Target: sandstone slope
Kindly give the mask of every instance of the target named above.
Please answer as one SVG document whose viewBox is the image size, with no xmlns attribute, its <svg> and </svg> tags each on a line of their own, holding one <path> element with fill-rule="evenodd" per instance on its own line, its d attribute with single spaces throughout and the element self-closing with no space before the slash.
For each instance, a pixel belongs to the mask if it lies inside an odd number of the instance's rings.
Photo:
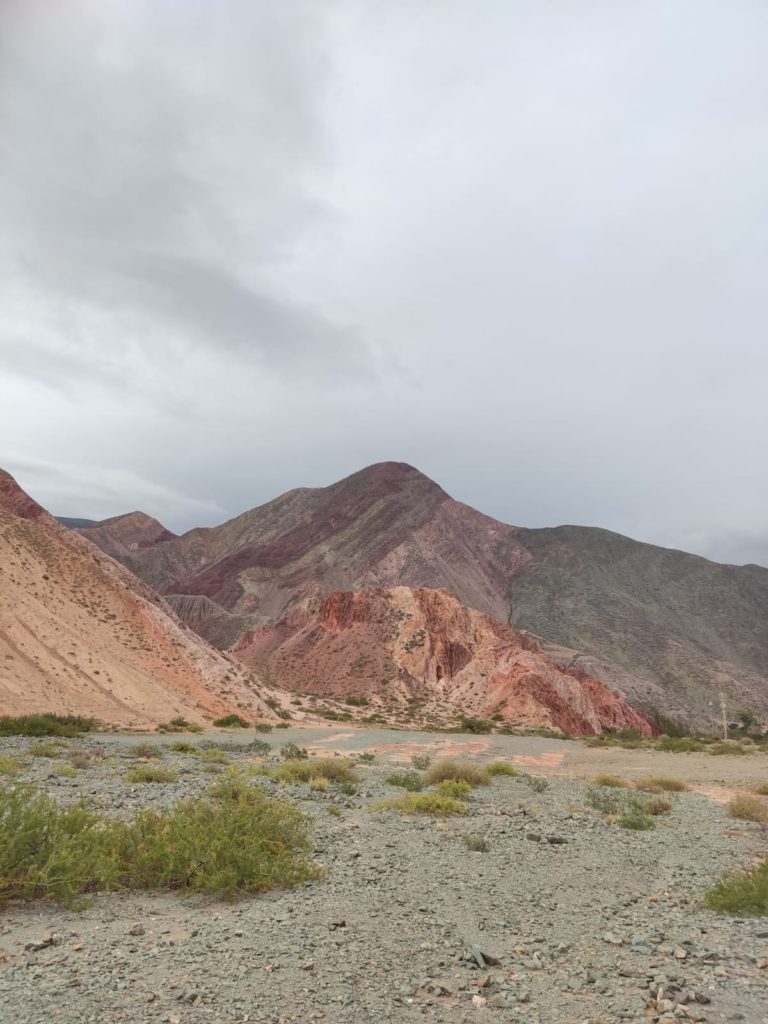
<svg viewBox="0 0 768 1024">
<path fill-rule="evenodd" d="M 178 620 L 161 599 L 114 560 L 56 522 L 4 472 L 0 475 L 0 714 L 19 714 L 46 710 L 94 716 L 109 725 L 148 726 L 180 715 L 194 722 L 232 712 L 261 717 L 275 716 L 256 694 L 241 666 L 211 647 Z"/>
<path fill-rule="evenodd" d="M 604 728 L 652 731 L 650 723 L 605 686 L 585 673 L 558 668 L 530 637 L 464 606 L 446 590 L 399 587 L 335 593 L 324 599 L 311 599 L 277 624 L 248 632 L 234 653 L 282 686 L 327 697 L 364 699 L 370 707 L 396 717 L 411 713 L 421 720 L 453 723 L 460 713 L 531 727 L 548 727 L 576 734 L 598 733 Z"/>
</svg>

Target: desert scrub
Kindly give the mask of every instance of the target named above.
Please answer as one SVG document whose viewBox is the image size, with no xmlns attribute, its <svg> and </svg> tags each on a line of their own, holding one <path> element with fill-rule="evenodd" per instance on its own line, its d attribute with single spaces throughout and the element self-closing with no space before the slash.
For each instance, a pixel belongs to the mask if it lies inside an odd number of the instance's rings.
<svg viewBox="0 0 768 1024">
<path fill-rule="evenodd" d="M 414 768 L 418 770 L 427 770 L 431 764 L 431 757 L 424 755 L 415 755 L 411 757 L 411 763 Z"/>
<path fill-rule="evenodd" d="M 339 817 L 342 815 L 342 811 L 340 807 L 335 804 L 330 804 L 326 809 L 327 813 L 332 816 Z"/>
<path fill-rule="evenodd" d="M 488 842 L 485 838 L 479 836 L 468 834 L 463 834 L 462 839 L 467 849 L 474 852 L 488 852 L 489 848 L 490 848 Z"/>
<path fill-rule="evenodd" d="M 752 791 L 756 794 L 766 796 L 768 796 L 768 783 L 762 783 L 755 786 Z"/>
<path fill-rule="evenodd" d="M 253 789 L 246 799 L 238 792 L 210 799 L 181 802 L 167 812 L 142 811 L 133 821 L 125 822 L 100 815 L 82 803 L 62 810 L 51 798 L 26 785 L 0 792 L 0 906 L 11 900 L 52 900 L 75 907 L 85 894 L 106 890 L 126 889 L 199 891 L 228 897 L 307 882 L 320 874 L 311 860 L 307 821 L 300 812 Z"/>
<path fill-rule="evenodd" d="M 203 727 L 196 723 L 192 723 L 181 717 L 175 717 L 168 722 L 159 724 L 157 727 L 158 732 L 174 733 L 181 732 L 199 733 L 203 732 Z"/>
<path fill-rule="evenodd" d="M 487 773 L 470 762 L 450 759 L 446 759 L 438 762 L 428 770 L 426 778 L 429 785 L 433 785 L 448 780 L 458 780 L 465 781 L 472 787 L 489 784 L 489 777 Z"/>
<path fill-rule="evenodd" d="M 58 763 L 52 766 L 53 774 L 64 777 L 77 777 L 77 769 L 70 764 Z"/>
<path fill-rule="evenodd" d="M 154 765 L 147 764 L 138 766 L 125 772 L 123 776 L 123 780 L 128 783 L 155 783 L 159 784 L 176 782 L 178 778 L 178 773 L 173 770 Z"/>
<path fill-rule="evenodd" d="M 635 799 L 631 799 L 616 823 L 623 828 L 636 831 L 641 831 L 653 829 L 656 826 L 652 815 L 648 813 L 645 801 Z"/>
<path fill-rule="evenodd" d="M 682 792 L 688 790 L 688 786 L 680 780 L 675 778 L 661 775 L 652 775 L 640 779 L 636 781 L 635 785 L 638 790 L 654 793 L 665 792 Z"/>
<path fill-rule="evenodd" d="M 742 794 L 733 798 L 728 805 L 728 815 L 734 818 L 761 823 L 768 823 L 768 803 L 757 796 Z"/>
<path fill-rule="evenodd" d="M 351 760 L 346 758 L 314 758 L 310 760 L 289 761 L 277 767 L 271 776 L 280 782 L 308 782 L 312 779 L 322 777 L 333 783 L 353 783 L 357 780 L 353 770 L 353 764 Z"/>
<path fill-rule="evenodd" d="M 591 807 L 607 817 L 610 822 L 615 823 L 624 828 L 638 831 L 651 829 L 655 827 L 652 814 L 647 807 L 647 800 L 640 796 L 620 789 L 609 787 L 594 787 L 587 792 L 586 801 Z"/>
<path fill-rule="evenodd" d="M 0 775 L 9 776 L 14 776 L 20 774 L 22 770 L 22 765 L 16 758 L 7 756 L 0 756 Z"/>
<path fill-rule="evenodd" d="M 60 741 L 56 742 L 45 742 L 33 744 L 28 747 L 26 753 L 30 756 L 54 759 L 62 757 L 64 752 L 67 748 L 67 744 Z"/>
<path fill-rule="evenodd" d="M 463 780 L 448 779 L 438 783 L 435 787 L 435 792 L 441 796 L 462 800 L 467 798 L 472 793 L 472 788 L 469 783 Z"/>
<path fill-rule="evenodd" d="M 329 780 L 323 776 L 312 776 L 309 780 L 309 786 L 310 790 L 322 792 L 326 791 L 330 784 Z"/>
<path fill-rule="evenodd" d="M 250 723 L 249 723 L 240 716 L 236 714 L 231 714 L 221 718 L 213 720 L 212 725 L 218 728 L 248 728 Z"/>
<path fill-rule="evenodd" d="M 625 789 L 630 788 L 630 783 L 619 776 L 609 773 L 600 773 L 593 778 L 593 784 L 603 787 Z"/>
<path fill-rule="evenodd" d="M 256 756 L 264 756 L 269 755 L 272 749 L 269 742 L 257 739 L 249 743 L 248 752 Z"/>
<path fill-rule="evenodd" d="M 169 743 L 169 749 L 173 752 L 177 753 L 194 755 L 199 753 L 199 749 L 196 744 L 189 741 L 181 740 L 177 740 Z"/>
<path fill-rule="evenodd" d="M 749 752 L 740 743 L 728 741 L 720 741 L 706 748 L 706 752 L 711 755 L 745 755 Z"/>
<path fill-rule="evenodd" d="M 164 757 L 164 751 L 159 745 L 150 743 L 137 743 L 129 748 L 128 752 L 128 756 L 138 759 L 158 759 Z"/>
<path fill-rule="evenodd" d="M 416 772 L 406 772 L 405 773 L 393 774 L 389 776 L 385 779 L 386 784 L 405 789 L 411 792 L 417 792 L 423 790 L 423 780 Z"/>
<path fill-rule="evenodd" d="M 457 800 L 434 793 L 426 793 L 418 794 L 408 793 L 403 796 L 379 801 L 371 807 L 371 811 L 394 810 L 399 810 L 407 814 L 416 815 L 424 815 L 436 817 L 445 817 L 455 815 L 462 815 L 466 813 L 466 805 Z"/>
<path fill-rule="evenodd" d="M 225 752 L 219 748 L 214 747 L 200 749 L 199 756 L 204 765 L 226 765 L 230 764 L 230 760 Z"/>
<path fill-rule="evenodd" d="M 541 777 L 531 775 L 525 777 L 524 781 L 528 784 L 533 791 L 537 793 L 541 793 L 545 791 L 549 788 L 549 781 Z"/>
<path fill-rule="evenodd" d="M 253 727 L 256 732 L 263 733 L 267 733 L 271 732 L 273 728 L 272 724 L 264 722 L 256 722 Z"/>
<path fill-rule="evenodd" d="M 366 763 L 373 763 L 376 759 L 376 755 L 371 752 L 367 751 L 359 754 L 357 759 L 361 762 Z"/>
<path fill-rule="evenodd" d="M 93 730 L 99 726 L 97 720 L 80 716 L 60 715 L 48 713 L 15 717 L 9 716 L 0 716 L 0 736 L 22 735 L 36 737 L 49 736 L 74 737 Z"/>
<path fill-rule="evenodd" d="M 705 896 L 704 902 L 711 909 L 719 913 L 727 913 L 734 916 L 761 916 L 768 915 L 768 861 L 739 872 L 733 872 L 723 876 Z"/>
<path fill-rule="evenodd" d="M 81 750 L 71 751 L 69 758 L 70 765 L 75 769 L 80 770 L 86 770 L 92 763 L 92 759 L 90 754 L 86 751 Z"/>
<path fill-rule="evenodd" d="M 501 776 L 515 777 L 519 775 L 518 770 L 505 761 L 495 761 L 488 764 L 485 768 L 486 773 L 492 777 Z"/>
<path fill-rule="evenodd" d="M 656 749 L 664 752 L 683 753 L 700 752 L 706 749 L 705 744 L 691 737 L 662 736 L 655 742 Z"/>
<path fill-rule="evenodd" d="M 283 745 L 280 749 L 280 755 L 283 760 L 288 761 L 292 761 L 307 760 L 309 756 L 307 750 L 292 742 Z"/>
<path fill-rule="evenodd" d="M 655 816 L 663 815 L 671 812 L 673 806 L 672 802 L 669 798 L 659 795 L 649 797 L 644 802 L 644 809 L 646 813 Z"/>
</svg>

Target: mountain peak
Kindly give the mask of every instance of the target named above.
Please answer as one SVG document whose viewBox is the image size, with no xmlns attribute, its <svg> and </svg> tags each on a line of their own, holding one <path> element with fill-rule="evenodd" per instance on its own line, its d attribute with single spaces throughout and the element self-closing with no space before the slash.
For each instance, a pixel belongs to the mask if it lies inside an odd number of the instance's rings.
<svg viewBox="0 0 768 1024">
<path fill-rule="evenodd" d="M 355 489 L 399 490 L 408 486 L 417 485 L 429 491 L 442 494 L 446 493 L 438 484 L 412 465 L 402 462 L 387 461 L 372 464 L 348 476 L 332 486 L 332 488 Z"/>
<path fill-rule="evenodd" d="M 21 488 L 13 476 L 4 470 L 0 469 L 0 511 L 4 511 L 25 519 L 34 520 L 47 517 L 48 513 Z"/>
</svg>

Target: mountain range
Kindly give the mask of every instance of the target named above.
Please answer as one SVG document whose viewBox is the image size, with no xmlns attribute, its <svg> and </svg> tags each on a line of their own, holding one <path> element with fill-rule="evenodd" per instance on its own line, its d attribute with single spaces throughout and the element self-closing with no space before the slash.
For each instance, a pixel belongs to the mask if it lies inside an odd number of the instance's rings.
<svg viewBox="0 0 768 1024">
<path fill-rule="evenodd" d="M 142 724 L 184 714 L 198 722 L 235 709 L 248 717 L 337 713 L 384 720 L 448 726 L 466 714 L 513 725 L 545 726 L 579 734 L 628 727 L 651 733 L 664 718 L 702 726 L 717 718 L 721 691 L 731 708 L 768 715 L 768 569 L 728 566 L 592 528 L 568 526 L 536 531 L 503 524 L 457 501 L 416 469 L 400 462 L 373 465 L 329 487 L 296 489 L 217 527 L 199 528 L 177 536 L 143 511 L 104 520 L 54 520 L 6 474 L 0 476 L 0 644 L 6 672 L 0 680 L 0 710 L 61 707 L 118 724 Z"/>
</svg>

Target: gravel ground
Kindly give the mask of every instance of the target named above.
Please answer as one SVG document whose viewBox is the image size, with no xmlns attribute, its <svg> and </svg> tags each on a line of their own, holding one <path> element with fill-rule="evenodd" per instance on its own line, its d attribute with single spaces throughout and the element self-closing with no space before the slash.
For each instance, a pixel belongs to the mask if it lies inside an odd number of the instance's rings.
<svg viewBox="0 0 768 1024">
<path fill-rule="evenodd" d="M 631 832 L 609 823 L 585 804 L 588 783 L 574 776 L 604 768 L 606 750 L 589 751 L 580 744 L 504 737 L 502 749 L 467 737 L 465 748 L 478 763 L 502 753 L 527 773 L 474 791 L 466 817 L 437 821 L 369 810 L 377 798 L 400 794 L 383 781 L 411 750 L 432 744 L 452 753 L 460 738 L 355 733 L 353 750 L 369 744 L 379 750 L 375 763 L 359 765 L 360 788 L 354 796 L 266 782 L 269 789 L 300 806 L 312 819 L 316 859 L 328 870 L 325 878 L 301 889 L 250 898 L 234 904 L 168 894 L 103 894 L 81 913 L 41 904 L 6 908 L 0 915 L 0 1020 L 9 1024 L 272 1022 L 444 1021 L 512 1021 L 521 1024 L 606 1024 L 660 1020 L 768 1022 L 768 919 L 735 920 L 718 917 L 700 906 L 700 896 L 720 873 L 765 853 L 765 830 L 729 818 L 723 805 L 701 792 L 676 795 L 672 813 L 649 832 Z M 66 804 L 84 795 L 107 812 L 129 816 L 139 806 L 162 805 L 203 792 L 216 776 L 202 770 L 199 758 L 166 752 L 160 763 L 181 773 L 171 785 L 127 785 L 120 776 L 135 762 L 128 747 L 147 738 L 108 737 L 72 743 L 105 756 L 72 778 L 56 775 L 56 760 L 32 757 L 25 773 Z M 685 755 L 660 755 L 642 752 L 642 768 L 690 778 L 691 762 Z M 746 758 L 719 758 L 706 787 L 739 782 Z M 234 764 L 246 765 L 253 756 L 232 746 L 243 734 L 221 740 Z M 297 737 L 312 745 L 350 747 L 327 731 L 319 739 L 307 731 Z M 0 739 L 0 755 L 24 755 L 28 740 Z M 487 840 L 486 853 L 467 849 L 465 834 Z M 765 776 L 765 755 L 752 755 L 750 773 Z M 298 732 L 268 736 L 275 750 Z M 531 778 L 547 773 L 549 786 L 538 792 Z M 568 757 L 582 768 L 569 771 Z M 631 766 L 634 752 L 621 752 Z"/>
</svg>

